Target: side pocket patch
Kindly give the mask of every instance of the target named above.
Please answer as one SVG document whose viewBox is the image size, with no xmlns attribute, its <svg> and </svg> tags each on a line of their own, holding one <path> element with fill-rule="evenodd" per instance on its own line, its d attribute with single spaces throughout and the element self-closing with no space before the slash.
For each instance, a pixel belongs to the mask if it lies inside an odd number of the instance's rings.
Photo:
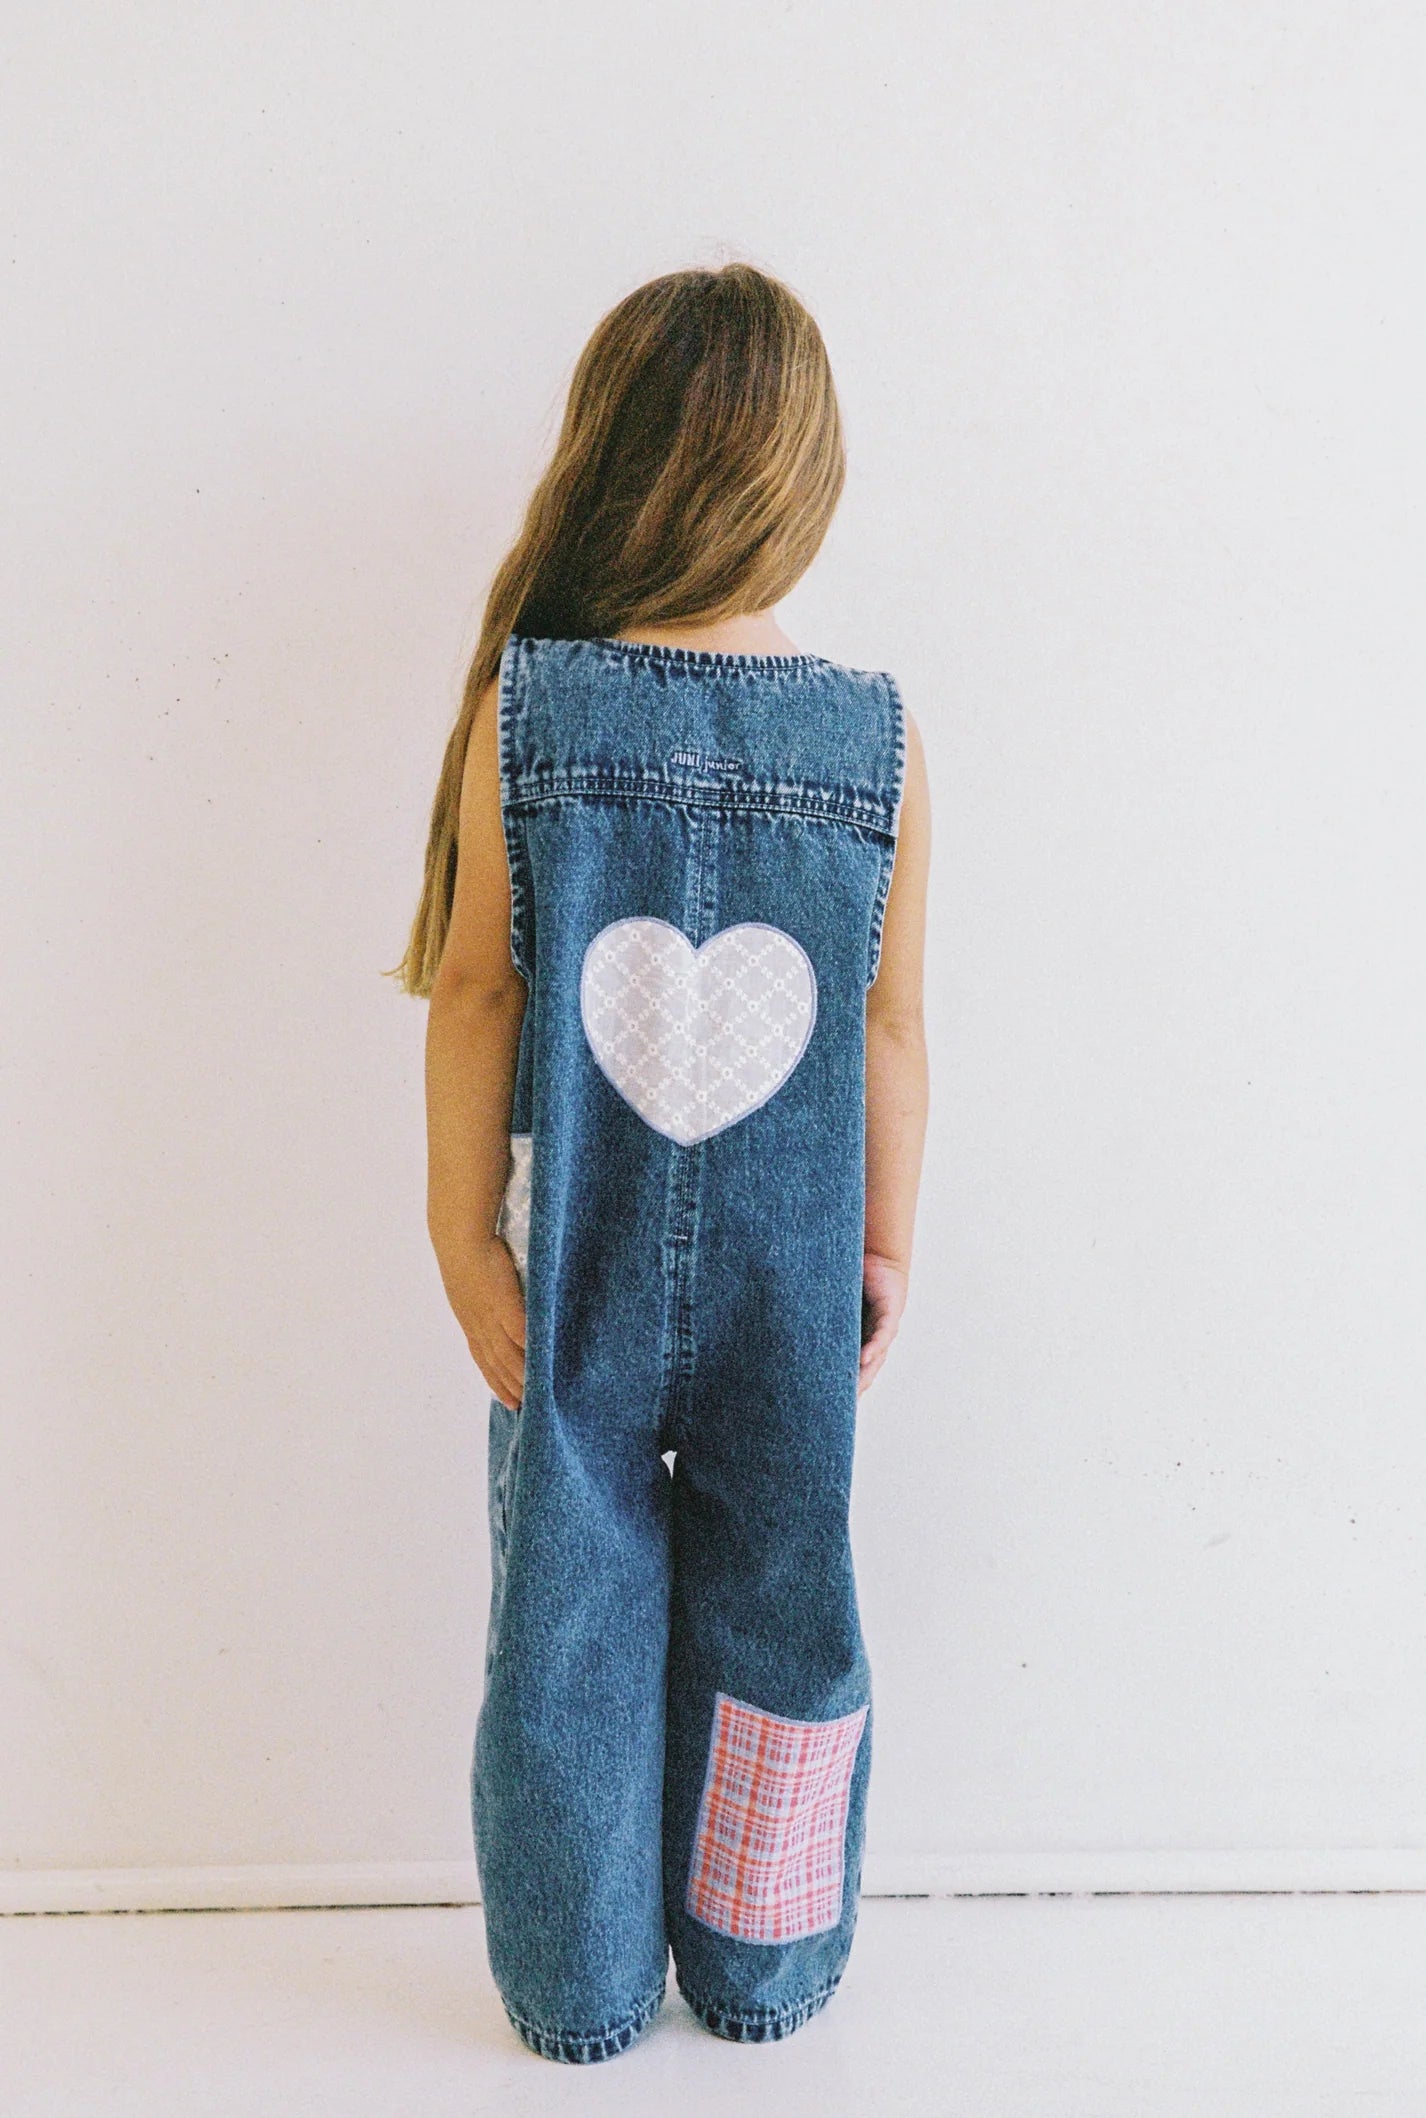
<svg viewBox="0 0 1426 2118">
<path fill-rule="evenodd" d="M 868 1707 L 831 1721 L 805 1722 L 781 1718 L 718 1692 L 685 1904 L 691 1916 L 716 1931 L 750 1943 L 782 1943 L 836 1927 L 842 1912 L 845 1840 L 852 1773 Z"/>
<path fill-rule="evenodd" d="M 528 1255 L 531 1185 L 532 1134 L 513 1134 L 510 1139 L 511 1161 L 510 1170 L 497 1223 L 497 1235 L 506 1242 L 514 1258 L 522 1285 L 525 1281 Z"/>
</svg>

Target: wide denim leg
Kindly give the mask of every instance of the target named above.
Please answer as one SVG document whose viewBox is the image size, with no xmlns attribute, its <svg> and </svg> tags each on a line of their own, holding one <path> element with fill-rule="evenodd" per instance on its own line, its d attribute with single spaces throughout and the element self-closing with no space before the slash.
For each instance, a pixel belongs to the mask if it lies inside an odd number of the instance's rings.
<svg viewBox="0 0 1426 2118">
<path fill-rule="evenodd" d="M 472 1777 L 475 1840 L 491 1967 L 511 2020 L 527 2043 L 549 2057 L 573 2061 L 603 2058 L 625 2048 L 654 2014 L 664 1993 L 667 1956 L 660 1860 L 668 1595 L 668 1476 L 648 1434 L 644 1448 L 631 1428 L 612 1433 L 574 1407 L 555 1409 L 530 1395 L 517 1414 L 491 1401 L 492 1459 L 516 1437 L 516 1456 L 508 1492 L 497 1475 L 491 1489 L 492 1603 L 485 1695 L 477 1725 Z"/>
<path fill-rule="evenodd" d="M 666 1747 L 664 1841 L 666 1914 L 680 1989 L 697 2014 L 724 2036 L 756 2041 L 785 2035 L 815 2013 L 835 1989 L 847 1961 L 856 1924 L 871 1743 L 869 1675 L 835 1508 L 810 1507 L 800 1532 L 787 1538 L 760 1494 L 730 1490 L 697 1448 L 679 1452 L 674 1479 L 675 1560 Z M 805 1754 L 827 1728 L 836 1730 L 835 1754 L 804 1770 Z M 729 1722 L 738 1736 L 726 1761 Z M 807 1840 L 820 1827 L 820 1846 Z"/>
</svg>

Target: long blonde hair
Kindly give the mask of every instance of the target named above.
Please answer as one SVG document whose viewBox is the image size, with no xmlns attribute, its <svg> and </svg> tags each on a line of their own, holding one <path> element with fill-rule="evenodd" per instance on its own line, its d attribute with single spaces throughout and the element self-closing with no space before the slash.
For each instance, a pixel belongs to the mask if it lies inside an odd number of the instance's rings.
<svg viewBox="0 0 1426 2118">
<path fill-rule="evenodd" d="M 446 744 L 428 835 L 424 887 L 404 957 L 388 974 L 411 996 L 429 997 L 445 943 L 456 875 L 460 792 L 473 717 L 511 634 L 568 639 L 608 637 L 630 628 L 726 617 L 774 605 L 807 569 L 821 544 L 844 485 L 845 461 L 842 425 L 826 349 L 817 324 L 789 287 L 749 264 L 735 261 L 718 269 L 690 269 L 657 277 L 631 292 L 600 320 L 577 362 L 553 458 L 530 499 L 519 535 L 494 575 L 459 713 Z"/>
</svg>

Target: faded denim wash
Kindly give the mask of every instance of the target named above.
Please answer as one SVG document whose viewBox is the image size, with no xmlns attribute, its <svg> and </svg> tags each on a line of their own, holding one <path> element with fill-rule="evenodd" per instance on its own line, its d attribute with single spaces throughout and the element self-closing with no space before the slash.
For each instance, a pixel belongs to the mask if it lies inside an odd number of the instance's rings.
<svg viewBox="0 0 1426 2118">
<path fill-rule="evenodd" d="M 512 889 L 511 951 L 528 989 L 515 1084 L 507 1229 L 527 1286 L 526 1392 L 518 1411 L 490 1401 L 491 1615 L 470 1789 L 491 1967 L 512 2024 L 533 2049 L 560 2061 L 600 2060 L 628 2048 L 660 2007 L 670 1947 L 680 1990 L 709 2029 L 744 2042 L 785 2037 L 829 2000 L 846 1966 L 856 1920 L 871 1743 L 870 1686 L 847 1533 L 862 1320 L 865 998 L 878 958 L 905 768 L 904 714 L 893 678 L 807 655 L 727 654 L 601 639 L 555 640 L 513 635 L 502 657 L 499 694 L 501 794 Z"/>
</svg>

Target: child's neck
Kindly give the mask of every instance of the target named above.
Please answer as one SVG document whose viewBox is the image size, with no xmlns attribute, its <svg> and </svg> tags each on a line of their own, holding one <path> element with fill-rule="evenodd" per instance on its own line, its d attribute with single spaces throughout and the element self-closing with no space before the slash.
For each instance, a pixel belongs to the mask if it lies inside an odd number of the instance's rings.
<svg viewBox="0 0 1426 2118">
<path fill-rule="evenodd" d="M 740 653 L 797 654 L 799 650 L 778 625 L 772 607 L 759 612 L 743 613 L 712 621 L 689 620 L 665 625 L 640 626 L 636 631 L 624 631 L 613 637 L 647 644 L 677 646 L 713 652 Z"/>
</svg>

